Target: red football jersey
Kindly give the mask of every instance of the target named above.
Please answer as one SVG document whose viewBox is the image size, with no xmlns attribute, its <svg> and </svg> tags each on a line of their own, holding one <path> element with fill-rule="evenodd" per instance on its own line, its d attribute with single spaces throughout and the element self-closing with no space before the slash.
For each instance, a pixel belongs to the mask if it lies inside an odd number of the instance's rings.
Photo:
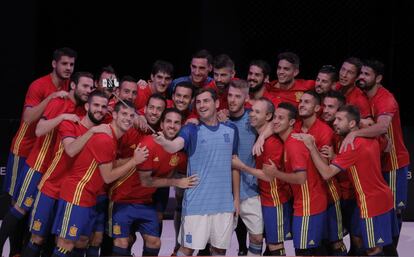
<svg viewBox="0 0 414 257">
<path fill-rule="evenodd" d="M 372 116 L 367 96 L 363 93 L 361 89 L 357 87 L 353 87 L 350 91 L 347 92 L 345 96 L 346 98 L 346 103 L 352 105 L 357 106 L 359 109 L 361 118 L 367 118 L 371 116 Z"/>
<path fill-rule="evenodd" d="M 172 154 L 165 151 L 162 146 L 156 143 L 151 135 L 150 135 L 143 138 L 141 142 L 141 146 L 146 146 L 149 151 L 149 155 L 147 160 L 137 166 L 136 170 L 132 170 L 125 176 L 114 183 L 110 190 L 110 197 L 112 201 L 116 202 L 129 203 L 148 204 L 152 202 L 152 196 L 156 189 L 155 187 L 145 187 L 141 185 L 139 171 L 145 171 L 152 172 L 152 176 L 159 177 L 168 177 L 178 165 L 183 154 L 180 152 Z"/>
<path fill-rule="evenodd" d="M 300 172 L 306 172 L 307 179 L 305 183 L 301 185 L 299 184 L 290 184 L 293 193 L 294 203 L 293 207 L 295 216 L 308 216 L 318 214 L 326 210 L 327 206 L 327 193 L 324 184 L 325 183 L 319 174 L 314 165 L 309 152 L 304 143 L 289 136 L 284 143 L 284 163 L 285 171 L 289 173 Z"/>
<path fill-rule="evenodd" d="M 354 186 L 356 191 L 358 207 L 359 206 L 362 218 L 368 218 L 384 214 L 393 208 L 393 198 L 392 193 L 381 173 L 380 156 L 380 152 L 378 140 L 376 139 L 357 137 L 354 142 L 354 150 L 348 148 L 345 152 L 338 154 L 332 162 L 332 164 L 338 167 L 342 170 L 347 170 L 348 175 Z"/>
<path fill-rule="evenodd" d="M 91 207 L 96 205 L 97 194 L 101 193 L 105 183 L 100 172 L 99 165 L 115 161 L 116 156 L 117 142 L 116 138 L 103 133 L 97 133 L 90 138 L 75 160 L 65 179 L 64 190 L 60 190 L 60 198 L 66 201 L 82 207 Z M 111 134 L 115 135 L 114 130 Z"/>
<path fill-rule="evenodd" d="M 400 119 L 399 108 L 398 104 L 392 94 L 388 90 L 381 86 L 373 97 L 369 101 L 374 118 L 377 122 L 378 117 L 382 115 L 388 115 L 392 116 L 392 120 L 390 125 L 387 131 L 387 135 L 390 140 L 392 140 L 393 145 L 390 152 L 386 153 L 382 163 L 382 171 L 388 172 L 392 170 L 396 170 L 409 164 L 409 154 L 404 143 L 403 138 Z"/>
<path fill-rule="evenodd" d="M 29 154 L 36 140 L 35 129 L 37 124 L 37 120 L 29 124 L 23 121 L 23 116 L 18 130 L 13 139 L 11 146 L 11 151 L 16 155 L 24 157 L 28 157 Z M 24 108 L 29 107 L 34 107 L 41 103 L 45 99 L 51 94 L 58 91 L 58 88 L 53 83 L 52 78 L 50 74 L 49 74 L 36 80 L 30 85 L 25 98 Z M 69 81 L 66 81 L 62 89 L 60 90 L 68 90 Z"/>
<path fill-rule="evenodd" d="M 45 135 L 37 138 L 35 144 L 32 149 L 27 159 L 27 164 L 33 169 L 42 173 L 46 171 L 50 164 L 51 159 L 53 152 L 53 147 L 56 143 L 57 127 L 53 129 Z M 55 98 L 50 101 L 47 106 L 43 114 L 42 118 L 49 120 L 55 118 L 59 115 L 65 113 L 71 113 L 76 114 L 80 117 L 84 116 L 86 112 L 83 105 L 77 107 L 73 101 L 69 99 Z"/>
<path fill-rule="evenodd" d="M 290 200 L 291 194 L 289 184 L 281 180 L 275 178 L 273 181 L 269 182 L 259 179 L 258 180 L 261 203 L 264 206 L 277 206 L 285 203 Z M 271 136 L 265 140 L 263 147 L 263 153 L 259 156 L 256 157 L 256 169 L 262 169 L 264 164 L 270 164 L 269 159 L 270 159 L 276 164 L 279 169 L 281 168 L 281 163 L 283 155 L 283 145 L 279 138 L 275 136 Z"/>
<path fill-rule="evenodd" d="M 330 126 L 318 119 L 316 119 L 312 126 L 308 129 L 307 133 L 312 135 L 315 139 L 315 143 L 319 151 L 321 150 L 324 145 L 333 146 L 334 133 Z M 326 181 L 325 185 L 327 186 L 328 198 L 330 203 L 340 200 L 341 196 L 341 192 L 339 188 L 338 182 L 336 177 L 333 177 Z M 301 133 L 305 133 L 302 129 L 303 121 L 301 120 L 295 123 L 295 130 Z"/>
<path fill-rule="evenodd" d="M 61 189 L 61 185 L 64 179 L 68 172 L 72 167 L 73 162 L 76 157 L 72 158 L 65 153 L 63 144 L 62 140 L 68 137 L 76 138 L 84 134 L 89 130 L 81 124 L 80 124 L 65 120 L 59 125 L 57 135 L 57 141 L 54 147 L 53 153 L 55 153 L 50 165 L 45 173 L 42 178 L 38 186 L 39 190 L 46 195 L 52 198 L 57 199 L 59 198 L 59 193 Z"/>
<path fill-rule="evenodd" d="M 267 88 L 263 96 L 267 98 L 272 101 L 276 108 L 281 102 L 288 102 L 292 104 L 297 108 L 301 97 L 305 91 L 313 89 L 315 85 L 315 80 L 310 80 L 296 79 L 292 87 L 287 90 L 276 87 L 277 81 L 273 81 L 269 84 L 266 84 Z"/>
<path fill-rule="evenodd" d="M 149 98 L 153 93 L 151 89 L 149 83 L 151 82 L 147 82 L 148 84 L 149 85 L 142 86 L 138 86 L 137 91 L 137 96 L 135 100 L 135 108 L 138 110 L 146 106 L 147 101 Z"/>
</svg>

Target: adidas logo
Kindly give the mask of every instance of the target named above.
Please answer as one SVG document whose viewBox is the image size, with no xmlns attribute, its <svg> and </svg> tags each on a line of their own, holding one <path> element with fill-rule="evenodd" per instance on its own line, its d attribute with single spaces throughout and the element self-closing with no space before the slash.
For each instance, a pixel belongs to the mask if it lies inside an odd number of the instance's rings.
<svg viewBox="0 0 414 257">
<path fill-rule="evenodd" d="M 156 156 L 153 160 L 154 162 L 158 162 L 159 160 L 158 156 L 157 158 Z"/>
<path fill-rule="evenodd" d="M 398 205 L 398 207 L 404 207 L 406 205 L 402 202 L 401 201 Z"/>
<path fill-rule="evenodd" d="M 309 246 L 314 245 L 315 245 L 315 244 L 314 240 L 310 240 L 308 244 Z"/>
<path fill-rule="evenodd" d="M 206 143 L 206 140 L 202 139 L 201 142 L 202 143 Z"/>
<path fill-rule="evenodd" d="M 381 238 L 379 238 L 377 242 L 378 243 L 384 243 L 383 239 Z"/>
<path fill-rule="evenodd" d="M 287 238 L 291 238 L 292 236 L 290 232 L 286 234 L 285 237 Z"/>
</svg>

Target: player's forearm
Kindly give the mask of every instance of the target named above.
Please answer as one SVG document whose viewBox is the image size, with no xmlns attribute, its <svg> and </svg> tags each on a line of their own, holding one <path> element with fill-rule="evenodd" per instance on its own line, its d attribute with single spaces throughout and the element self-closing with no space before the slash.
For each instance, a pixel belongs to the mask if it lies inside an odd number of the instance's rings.
<svg viewBox="0 0 414 257">
<path fill-rule="evenodd" d="M 269 176 L 266 175 L 263 170 L 254 168 L 247 166 L 246 165 L 242 171 L 244 171 L 262 180 L 269 182 L 272 180 Z"/>
<path fill-rule="evenodd" d="M 388 124 L 384 123 L 376 123 L 371 126 L 363 128 L 360 129 L 355 131 L 356 138 L 357 137 L 368 137 L 373 138 L 384 134 L 387 133 L 388 128 Z"/>
<path fill-rule="evenodd" d="M 310 151 L 311 157 L 315 166 L 323 178 L 326 180 L 330 178 L 335 174 L 330 171 L 330 168 L 327 163 L 326 164 L 320 155 L 320 154 L 316 148 L 317 147 L 313 147 L 308 151 Z"/>
<path fill-rule="evenodd" d="M 57 126 L 58 126 L 63 119 L 62 115 L 60 115 L 52 119 L 48 120 L 43 119 L 39 120 L 39 121 L 36 127 L 35 133 L 37 137 L 39 137 L 45 135 L 51 131 Z"/>
<path fill-rule="evenodd" d="M 129 160 L 129 161 L 122 165 L 118 167 L 114 168 L 109 172 L 106 172 L 103 176 L 104 182 L 107 184 L 111 183 L 119 178 L 124 176 L 127 173 L 133 168 L 136 166 L 135 161 L 132 159 Z"/>
<path fill-rule="evenodd" d="M 93 133 L 90 129 L 86 133 L 81 136 L 77 138 L 72 142 L 69 145 L 65 146 L 65 151 L 68 156 L 73 157 L 79 153 L 83 148 L 90 138 L 92 137 Z"/>
<path fill-rule="evenodd" d="M 47 98 L 37 105 L 32 107 L 26 107 L 23 114 L 23 121 L 29 124 L 40 119 L 50 99 L 48 96 Z"/>
</svg>

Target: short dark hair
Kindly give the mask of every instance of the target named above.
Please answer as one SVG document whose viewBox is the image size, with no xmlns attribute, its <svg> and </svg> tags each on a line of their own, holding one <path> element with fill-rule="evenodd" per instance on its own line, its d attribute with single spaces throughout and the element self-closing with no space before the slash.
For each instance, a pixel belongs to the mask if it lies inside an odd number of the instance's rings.
<svg viewBox="0 0 414 257">
<path fill-rule="evenodd" d="M 192 59 L 197 58 L 207 59 L 208 64 L 212 64 L 213 62 L 213 58 L 209 51 L 205 49 L 203 49 L 195 53 L 192 57 Z"/>
<path fill-rule="evenodd" d="M 173 77 L 174 69 L 173 65 L 169 62 L 162 60 L 156 60 L 153 65 L 152 67 L 151 74 L 154 75 L 160 72 L 165 73 Z"/>
<path fill-rule="evenodd" d="M 233 61 L 228 55 L 224 54 L 217 55 L 214 59 L 213 67 L 216 69 L 228 68 L 234 70 L 235 66 L 234 62 Z"/>
<path fill-rule="evenodd" d="M 283 102 L 279 104 L 277 108 L 281 108 L 289 111 L 288 118 L 289 116 L 289 120 L 294 119 L 296 119 L 297 115 L 297 108 L 292 104 L 288 102 Z"/>
<path fill-rule="evenodd" d="M 332 90 L 328 92 L 327 92 L 325 96 L 326 99 L 326 97 L 338 99 L 337 100 L 339 104 L 339 107 L 341 107 L 345 105 L 346 103 L 346 99 L 344 95 L 338 91 Z"/>
<path fill-rule="evenodd" d="M 137 83 L 137 81 L 134 77 L 129 75 L 124 75 L 126 76 L 123 76 L 120 82 L 120 86 L 123 82 L 127 81 L 125 82 L 130 82 Z"/>
<path fill-rule="evenodd" d="M 114 109 L 115 112 L 119 112 L 121 108 L 121 106 L 134 109 L 135 111 L 135 104 L 128 100 L 122 100 L 124 101 L 119 101 L 115 104 Z"/>
<path fill-rule="evenodd" d="M 105 66 L 101 68 L 101 69 L 97 75 L 97 79 L 99 79 L 104 72 L 106 73 L 115 74 L 115 76 L 117 76 L 116 73 L 115 69 L 110 65 L 106 66 Z"/>
<path fill-rule="evenodd" d="M 280 53 L 277 57 L 277 63 L 278 63 L 282 60 L 286 60 L 298 69 L 299 69 L 300 65 L 300 59 L 298 55 L 292 52 L 282 52 L 284 53 Z"/>
<path fill-rule="evenodd" d="M 364 60 L 362 65 L 370 68 L 375 72 L 376 76 L 385 74 L 384 73 L 384 64 L 377 60 L 372 59 L 368 60 Z"/>
<path fill-rule="evenodd" d="M 345 105 L 341 107 L 340 107 L 338 111 L 339 112 L 346 112 L 347 114 L 346 116 L 349 121 L 355 120 L 356 121 L 356 125 L 359 126 L 360 120 L 360 113 L 359 108 L 353 105 Z"/>
<path fill-rule="evenodd" d="M 94 78 L 93 74 L 89 72 L 75 72 L 71 77 L 71 82 L 73 82 L 77 85 L 81 77 L 85 77 L 90 78 L 93 80 Z"/>
<path fill-rule="evenodd" d="M 270 66 L 266 61 L 262 60 L 254 60 L 250 62 L 249 67 L 249 68 L 254 65 L 262 69 L 264 76 L 265 77 L 270 75 L 270 70 L 271 72 Z"/>
<path fill-rule="evenodd" d="M 151 99 L 158 99 L 163 101 L 164 103 L 165 108 L 167 106 L 167 102 L 165 96 L 159 93 L 155 93 L 151 95 L 150 96 L 147 101 L 146 104 L 147 107 Z"/>
<path fill-rule="evenodd" d="M 357 68 L 357 72 L 359 75 L 362 66 L 362 62 L 359 58 L 355 57 L 351 57 L 347 58 L 344 62 L 345 64 L 345 62 L 349 63 L 353 65 Z"/>
<path fill-rule="evenodd" d="M 165 112 L 163 112 L 160 120 L 161 120 L 162 123 L 164 121 L 167 114 L 170 113 L 176 113 L 180 115 L 181 119 L 181 121 L 184 117 L 181 111 L 174 107 L 170 108 L 168 108 L 163 111 Z"/>
<path fill-rule="evenodd" d="M 77 53 L 76 51 L 72 49 L 67 47 L 63 47 L 63 48 L 56 49 L 53 53 L 53 60 L 55 61 L 59 61 L 61 57 L 66 56 L 77 59 Z"/>
<path fill-rule="evenodd" d="M 94 96 L 95 97 L 100 97 L 104 98 L 108 100 L 108 98 L 103 91 L 97 90 L 95 90 L 91 92 L 88 97 L 88 103 L 90 104 Z"/>
<path fill-rule="evenodd" d="M 317 94 L 315 90 L 308 90 L 303 93 L 306 94 L 313 96 L 313 97 L 315 100 L 317 105 L 321 105 L 321 97 L 318 93 Z"/>
<path fill-rule="evenodd" d="M 338 80 L 338 71 L 335 66 L 331 65 L 323 65 L 318 72 L 319 73 L 323 73 L 329 75 L 332 81 L 337 82 Z"/>
<path fill-rule="evenodd" d="M 218 98 L 217 93 L 214 89 L 210 88 L 202 88 L 198 89 L 195 95 L 195 98 L 199 95 L 203 93 L 208 92 L 210 93 L 214 101 L 216 101 Z"/>
<path fill-rule="evenodd" d="M 193 84 L 191 82 L 187 81 L 184 81 L 177 83 L 175 87 L 173 89 L 173 94 L 175 94 L 177 87 L 181 87 L 191 89 L 191 96 L 193 99 L 195 92 L 195 88 Z"/>
</svg>

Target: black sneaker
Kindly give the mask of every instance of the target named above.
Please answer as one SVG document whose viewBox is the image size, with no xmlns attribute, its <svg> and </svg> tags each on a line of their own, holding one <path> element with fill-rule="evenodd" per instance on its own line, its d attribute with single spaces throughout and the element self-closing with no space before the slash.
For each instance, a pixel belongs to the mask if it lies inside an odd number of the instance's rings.
<svg viewBox="0 0 414 257">
<path fill-rule="evenodd" d="M 238 255 L 239 256 L 247 256 L 247 250 L 240 250 L 239 248 Z"/>
</svg>

